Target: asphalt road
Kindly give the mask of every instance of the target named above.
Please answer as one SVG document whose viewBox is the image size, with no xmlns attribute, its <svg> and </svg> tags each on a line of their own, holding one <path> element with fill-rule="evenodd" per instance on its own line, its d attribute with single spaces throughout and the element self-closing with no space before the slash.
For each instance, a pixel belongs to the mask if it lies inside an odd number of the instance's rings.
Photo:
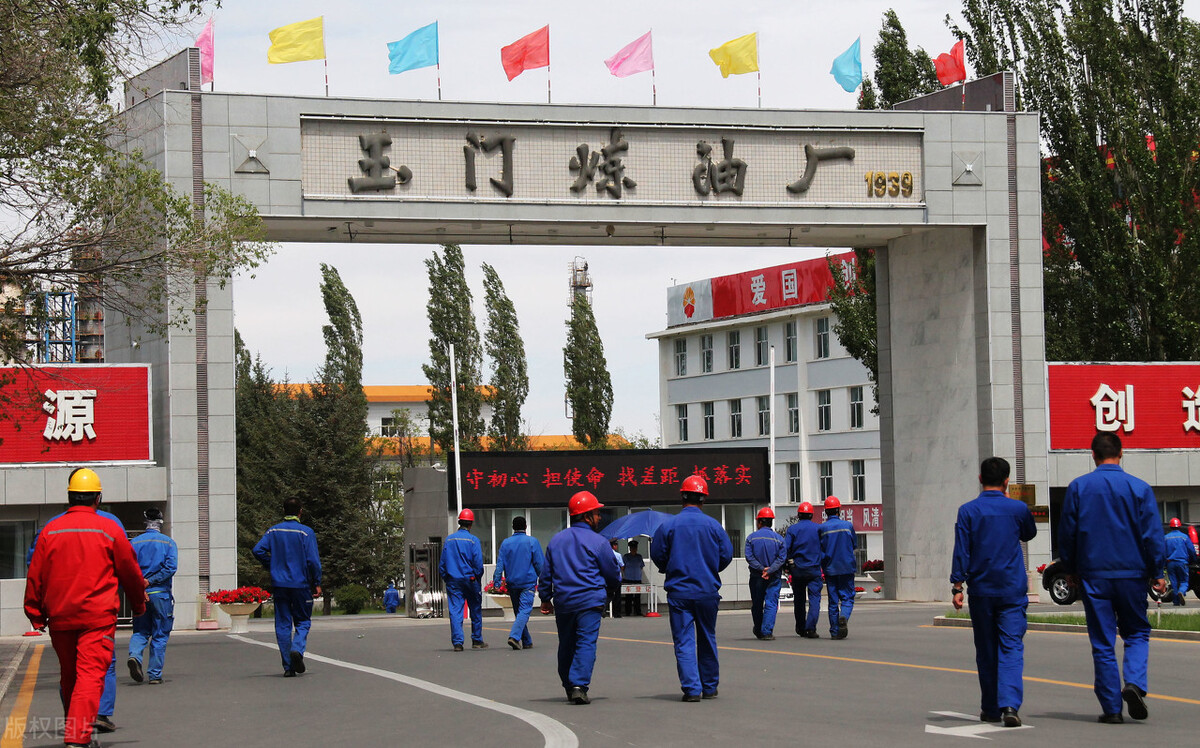
<svg viewBox="0 0 1200 748">
<path fill-rule="evenodd" d="M 535 649 L 514 652 L 505 645 L 507 625 L 495 618 L 484 619 L 489 650 L 451 652 L 447 622 L 378 617 L 318 619 L 311 635 L 307 674 L 285 680 L 269 622 L 256 622 L 247 636 L 182 631 L 171 637 L 163 686 L 134 685 L 123 668 L 127 636 L 118 635 L 119 681 L 115 733 L 99 736 L 104 746 L 208 746 L 230 734 L 257 748 L 296 746 L 438 745 L 443 746 L 671 746 L 820 744 L 854 746 L 929 746 L 983 738 L 1007 745 L 1120 746 L 1151 741 L 1166 745 L 1193 745 L 1200 708 L 1200 642 L 1154 641 L 1151 647 L 1149 721 L 1112 726 L 1095 723 L 1100 710 L 1091 689 L 1092 666 L 1085 634 L 1031 631 L 1026 638 L 1024 729 L 1004 729 L 978 723 L 979 699 L 970 630 L 931 626 L 946 605 L 870 602 L 857 605 L 846 641 L 830 641 L 824 624 L 818 641 L 793 636 L 790 608 L 782 609 L 775 642 L 755 640 L 747 611 L 721 613 L 718 624 L 722 676 L 717 700 L 681 704 L 667 618 L 604 620 L 590 706 L 568 705 L 556 677 L 554 621 L 534 614 Z M 24 731 L 10 723 L 3 746 L 61 746 L 56 660 L 46 640 L 42 652 Z M 3 714 L 19 713 L 22 688 L 39 645 L 34 645 L 0 706 Z"/>
</svg>

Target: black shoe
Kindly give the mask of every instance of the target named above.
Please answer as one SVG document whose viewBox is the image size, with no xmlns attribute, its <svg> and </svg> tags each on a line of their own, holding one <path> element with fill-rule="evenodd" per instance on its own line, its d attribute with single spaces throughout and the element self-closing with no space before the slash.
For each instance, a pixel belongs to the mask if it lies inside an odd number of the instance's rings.
<svg viewBox="0 0 1200 748">
<path fill-rule="evenodd" d="M 530 643 L 523 644 L 523 649 L 531 649 L 535 646 L 534 645 L 531 641 Z"/>
<path fill-rule="evenodd" d="M 1128 712 L 1131 718 L 1137 720 L 1145 720 L 1148 716 L 1148 711 L 1145 700 L 1145 691 L 1133 684 L 1127 683 L 1122 690 L 1121 695 L 1127 706 Z"/>
<path fill-rule="evenodd" d="M 114 732 L 117 728 L 109 716 L 101 715 L 93 722 L 93 727 L 97 732 L 106 733 Z"/>
<path fill-rule="evenodd" d="M 816 639 L 820 639 L 819 633 L 814 629 L 809 629 L 804 631 L 801 635 L 803 638 Z"/>
<path fill-rule="evenodd" d="M 718 689 L 714 688 L 711 692 L 706 692 L 702 694 L 702 699 L 708 700 L 709 699 L 713 699 L 718 697 Z"/>
<path fill-rule="evenodd" d="M 289 669 L 284 671 L 283 677 L 288 678 L 294 677 L 297 675 L 293 670 Z"/>
<path fill-rule="evenodd" d="M 521 645 L 519 641 L 513 637 L 509 637 L 507 640 L 508 645 L 514 650 L 521 650 Z"/>
<path fill-rule="evenodd" d="M 149 685 L 162 685 L 164 681 L 160 678 L 157 678 L 149 680 Z"/>
<path fill-rule="evenodd" d="M 1018 727 L 1022 726 L 1022 721 L 1017 710 L 1011 707 L 1003 707 L 1001 713 L 1004 727 Z"/>
<path fill-rule="evenodd" d="M 289 657 L 293 672 L 298 674 L 302 674 L 306 672 L 306 666 L 304 662 L 303 653 L 297 650 L 292 650 Z"/>
<path fill-rule="evenodd" d="M 567 694 L 568 700 L 575 705 L 585 705 L 590 704 L 590 699 L 586 691 L 580 687 L 573 687 L 567 690 Z"/>
<path fill-rule="evenodd" d="M 472 649 L 488 649 L 488 644 L 480 639 L 479 641 L 472 641 Z"/>
<path fill-rule="evenodd" d="M 688 703 L 693 703 L 700 702 L 703 697 L 699 694 L 683 694 L 681 701 Z"/>
<path fill-rule="evenodd" d="M 464 649 L 463 645 L 459 644 L 455 644 L 454 646 L 453 644 L 453 651 L 456 652 L 460 652 L 464 651 Z"/>
<path fill-rule="evenodd" d="M 1124 720 L 1121 713 L 1110 714 L 1106 713 L 1099 716 L 1098 718 L 1098 722 L 1108 724 L 1123 724 Z"/>
<path fill-rule="evenodd" d="M 135 682 L 140 683 L 144 681 L 144 675 L 142 665 L 140 661 L 133 657 L 129 657 L 127 661 L 130 676 Z"/>
<path fill-rule="evenodd" d="M 999 714 L 991 714 L 980 712 L 979 718 L 981 722 L 990 723 L 1000 723 L 1002 719 Z"/>
</svg>

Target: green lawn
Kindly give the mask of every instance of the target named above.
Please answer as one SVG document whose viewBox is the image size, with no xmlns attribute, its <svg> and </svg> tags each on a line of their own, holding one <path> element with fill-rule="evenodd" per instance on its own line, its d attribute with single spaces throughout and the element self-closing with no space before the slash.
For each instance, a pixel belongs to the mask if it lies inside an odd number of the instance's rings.
<svg viewBox="0 0 1200 748">
<path fill-rule="evenodd" d="M 1160 615 L 1154 610 L 1149 610 L 1148 616 L 1152 629 L 1159 630 L 1184 631 L 1200 631 L 1200 615 L 1164 612 Z M 1083 614 L 1034 614 L 1028 616 L 1027 620 L 1031 623 L 1043 623 L 1086 626 L 1086 622 Z M 951 611 L 946 614 L 947 618 L 968 619 L 969 615 L 963 611 Z"/>
</svg>

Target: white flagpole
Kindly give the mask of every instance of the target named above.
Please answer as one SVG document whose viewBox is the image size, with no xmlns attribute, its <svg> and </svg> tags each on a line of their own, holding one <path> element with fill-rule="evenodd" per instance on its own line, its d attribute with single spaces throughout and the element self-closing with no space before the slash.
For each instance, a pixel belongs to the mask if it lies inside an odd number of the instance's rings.
<svg viewBox="0 0 1200 748">
<path fill-rule="evenodd" d="M 769 505 L 774 514 L 776 504 L 777 485 L 775 436 L 776 430 L 776 421 L 774 409 L 776 390 L 775 347 L 770 345 L 768 361 L 769 369 L 769 463 L 770 488 Z"/>
<path fill-rule="evenodd" d="M 450 344 L 449 349 L 451 384 L 452 426 L 455 472 L 455 488 L 458 512 L 462 513 L 463 507 L 461 479 L 461 467 L 459 443 L 459 429 L 457 395 L 457 382 L 454 344 Z"/>
</svg>

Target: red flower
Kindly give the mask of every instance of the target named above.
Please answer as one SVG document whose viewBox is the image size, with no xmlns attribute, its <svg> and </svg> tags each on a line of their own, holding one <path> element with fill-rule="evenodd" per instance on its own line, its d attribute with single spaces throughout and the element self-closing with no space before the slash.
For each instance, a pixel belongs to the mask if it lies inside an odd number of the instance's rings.
<svg viewBox="0 0 1200 748">
<path fill-rule="evenodd" d="M 245 586 L 230 590 L 218 590 L 210 592 L 206 595 L 206 599 L 210 602 L 218 604 L 247 603 L 260 603 L 271 598 L 271 593 L 264 589 L 253 586 Z"/>
<path fill-rule="evenodd" d="M 865 592 L 865 588 L 859 586 L 854 588 L 856 593 Z"/>
<path fill-rule="evenodd" d="M 494 582 L 490 582 L 485 586 L 484 591 L 487 594 L 502 595 L 510 594 L 506 584 L 506 580 L 502 580 L 498 586 Z"/>
</svg>

